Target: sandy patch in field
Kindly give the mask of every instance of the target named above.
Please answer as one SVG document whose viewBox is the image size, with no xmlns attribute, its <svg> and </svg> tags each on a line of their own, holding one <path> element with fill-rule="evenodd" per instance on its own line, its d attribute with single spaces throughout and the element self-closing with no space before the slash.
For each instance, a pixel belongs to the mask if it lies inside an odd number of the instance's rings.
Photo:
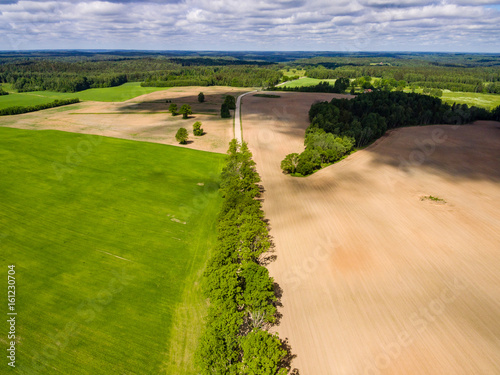
<svg viewBox="0 0 500 375">
<path fill-rule="evenodd" d="M 243 99 L 243 135 L 253 153 L 265 189 L 264 208 L 276 246 L 277 260 L 268 266 L 272 275 L 283 290 L 283 317 L 277 330 L 283 338 L 287 337 L 296 356 L 293 364 L 302 375 L 365 374 L 500 374 L 500 175 L 500 124 L 484 122 L 460 127 L 444 126 L 411 127 L 393 131 L 370 147 L 307 178 L 294 178 L 281 174 L 280 162 L 288 152 L 301 152 L 310 104 L 317 100 L 328 100 L 334 95 L 278 93 L 282 98 L 270 99 L 247 96 Z M 430 195 L 444 199 L 445 203 L 420 198 Z"/>
<path fill-rule="evenodd" d="M 223 87 L 179 87 L 140 96 L 124 102 L 115 103 L 99 102 L 84 102 L 76 105 L 52 109 L 15 116 L 6 116 L 0 117 L 0 126 L 6 126 L 25 129 L 49 129 L 100 135 L 134 140 L 176 145 L 175 134 L 180 127 L 185 127 L 190 134 L 189 144 L 182 147 L 222 153 L 226 152 L 229 142 L 233 136 L 233 119 L 220 119 L 220 109 L 224 95 L 230 94 L 236 97 L 247 90 L 239 88 Z M 182 119 L 182 115 L 174 116 L 167 112 L 170 103 L 165 103 L 167 99 L 177 104 L 179 109 L 183 103 L 191 105 L 193 112 L 189 119 Z M 200 121 L 206 134 L 200 137 L 195 137 L 192 133 L 192 126 L 195 121 Z M 205 96 L 205 103 L 199 103 L 196 97 L 201 90 Z"/>
</svg>

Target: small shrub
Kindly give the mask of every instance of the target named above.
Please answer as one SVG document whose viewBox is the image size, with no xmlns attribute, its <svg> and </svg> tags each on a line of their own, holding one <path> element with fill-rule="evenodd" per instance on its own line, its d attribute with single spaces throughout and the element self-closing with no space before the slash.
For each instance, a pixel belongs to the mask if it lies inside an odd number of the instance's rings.
<svg viewBox="0 0 500 375">
<path fill-rule="evenodd" d="M 188 134 L 188 133 L 187 129 L 183 128 L 180 128 L 177 132 L 175 137 L 177 141 L 181 144 L 187 144 Z"/>
<path fill-rule="evenodd" d="M 173 103 L 169 105 L 169 111 L 171 112 L 172 116 L 178 115 L 177 114 L 178 109 L 177 104 Z"/>
<path fill-rule="evenodd" d="M 193 134 L 196 136 L 202 136 L 204 133 L 203 129 L 201 127 L 201 122 L 197 121 L 193 124 Z"/>
</svg>

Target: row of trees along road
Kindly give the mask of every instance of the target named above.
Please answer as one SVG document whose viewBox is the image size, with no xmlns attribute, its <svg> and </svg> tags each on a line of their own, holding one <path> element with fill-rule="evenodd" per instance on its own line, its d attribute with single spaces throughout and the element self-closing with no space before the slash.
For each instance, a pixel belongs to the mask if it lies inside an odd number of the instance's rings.
<svg viewBox="0 0 500 375">
<path fill-rule="evenodd" d="M 270 249 L 271 242 L 261 206 L 259 182 L 260 178 L 256 170 L 252 156 L 245 142 L 240 146 L 234 138 L 230 143 L 226 164 L 223 169 L 220 191 L 224 199 L 217 223 L 217 242 L 204 273 L 203 284 L 204 292 L 210 303 L 205 329 L 200 340 L 196 355 L 198 365 L 203 375 L 223 374 L 270 375 L 283 375 L 288 373 L 286 360 L 289 356 L 278 336 L 268 332 L 269 327 L 277 321 L 276 297 L 273 279 L 269 276 L 268 271 L 261 263 L 262 255 Z"/>
<path fill-rule="evenodd" d="M 333 99 L 329 102 L 322 102 L 313 104 L 310 109 L 309 114 L 310 125 L 306 131 L 305 146 L 305 151 L 300 154 L 289 154 L 283 161 L 281 165 L 284 173 L 299 173 L 303 175 L 307 175 L 328 164 L 338 160 L 351 151 L 354 146 L 361 147 L 367 145 L 380 137 L 389 129 L 408 126 L 435 124 L 464 124 L 479 120 L 496 120 L 500 111 L 500 106 L 491 112 L 486 109 L 457 104 L 451 105 L 444 103 L 440 99 L 426 95 L 400 92 L 375 91 L 371 93 L 361 94 L 350 100 L 346 99 Z"/>
</svg>

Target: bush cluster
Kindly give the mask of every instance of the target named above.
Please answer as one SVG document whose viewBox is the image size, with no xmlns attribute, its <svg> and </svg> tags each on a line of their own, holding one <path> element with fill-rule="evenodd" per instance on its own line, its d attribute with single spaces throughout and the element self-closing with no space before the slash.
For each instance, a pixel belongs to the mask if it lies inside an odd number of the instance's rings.
<svg viewBox="0 0 500 375">
<path fill-rule="evenodd" d="M 305 141 L 305 150 L 300 154 L 293 153 L 286 156 L 282 162 L 281 167 L 285 173 L 289 173 L 304 176 L 309 175 L 322 167 L 333 163 L 342 159 L 352 151 L 354 146 L 354 139 L 346 136 L 338 136 L 331 133 L 327 133 L 322 129 L 311 127 L 307 131 Z"/>
<path fill-rule="evenodd" d="M 276 297 L 273 279 L 269 276 L 268 271 L 261 263 L 261 256 L 271 248 L 271 242 L 261 206 L 259 185 L 260 178 L 256 170 L 252 156 L 245 143 L 240 146 L 234 138 L 230 144 L 226 165 L 223 169 L 220 191 L 224 199 L 217 223 L 217 243 L 204 273 L 203 284 L 204 292 L 210 303 L 205 331 L 202 335 L 196 355 L 201 374 L 239 374 L 282 375 L 287 373 L 285 362 L 287 353 L 277 335 L 269 333 L 268 328 L 277 320 Z"/>
<path fill-rule="evenodd" d="M 52 102 L 33 106 L 18 106 L 8 107 L 0 110 L 0 116 L 11 115 L 21 114 L 31 112 L 62 106 L 76 103 L 80 103 L 78 98 L 74 98 L 72 99 L 56 100 Z"/>
<path fill-rule="evenodd" d="M 197 121 L 193 124 L 193 134 L 196 136 L 202 136 L 204 134 L 204 130 L 201 128 L 202 124 L 201 122 Z"/>
</svg>

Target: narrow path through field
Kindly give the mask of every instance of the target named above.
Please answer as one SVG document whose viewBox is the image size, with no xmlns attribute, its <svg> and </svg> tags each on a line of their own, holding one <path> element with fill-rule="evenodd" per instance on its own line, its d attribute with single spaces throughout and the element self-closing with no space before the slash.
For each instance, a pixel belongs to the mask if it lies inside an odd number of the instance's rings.
<svg viewBox="0 0 500 375">
<path fill-rule="evenodd" d="M 253 90 L 255 91 L 248 92 L 238 96 L 236 103 L 236 107 L 234 116 L 234 136 L 241 145 L 242 142 L 242 135 L 241 114 L 241 101 L 242 97 L 251 93 L 257 92 L 257 90 Z"/>
</svg>

